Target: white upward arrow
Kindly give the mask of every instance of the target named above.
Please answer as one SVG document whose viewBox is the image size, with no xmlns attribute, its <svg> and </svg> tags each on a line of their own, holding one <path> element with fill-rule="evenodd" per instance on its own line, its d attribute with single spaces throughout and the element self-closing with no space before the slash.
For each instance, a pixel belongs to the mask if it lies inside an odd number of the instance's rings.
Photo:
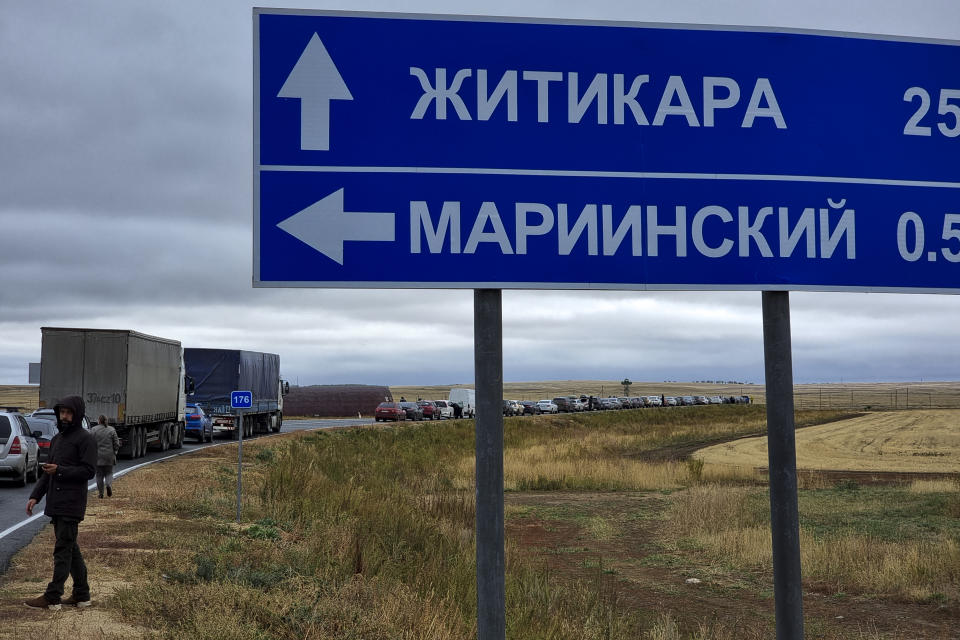
<svg viewBox="0 0 960 640">
<path fill-rule="evenodd" d="M 344 100 L 352 100 L 353 98 L 338 70 L 316 32 L 312 37 L 277 95 L 283 98 L 299 98 L 301 102 L 301 125 L 300 146 L 301 150 L 329 150 L 329 137 L 330 101 L 335 99 Z"/>
<path fill-rule="evenodd" d="M 343 246 L 345 241 L 374 241 L 391 242 L 395 240 L 395 214 L 391 212 L 381 213 L 370 212 L 350 213 L 344 210 L 344 190 L 340 189 L 277 224 L 278 227 L 343 266 Z"/>
</svg>

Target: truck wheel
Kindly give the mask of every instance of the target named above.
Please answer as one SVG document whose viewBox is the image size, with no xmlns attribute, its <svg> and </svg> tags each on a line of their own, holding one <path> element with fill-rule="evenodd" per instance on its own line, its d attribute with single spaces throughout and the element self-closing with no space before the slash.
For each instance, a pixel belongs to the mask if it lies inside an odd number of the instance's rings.
<svg viewBox="0 0 960 640">
<path fill-rule="evenodd" d="M 161 425 L 160 432 L 160 451 L 163 452 L 167 451 L 169 449 L 170 441 L 170 423 L 165 423 Z"/>
<path fill-rule="evenodd" d="M 138 431 L 138 458 L 143 457 L 147 454 L 147 435 L 145 427 L 139 427 L 137 431 Z"/>
</svg>

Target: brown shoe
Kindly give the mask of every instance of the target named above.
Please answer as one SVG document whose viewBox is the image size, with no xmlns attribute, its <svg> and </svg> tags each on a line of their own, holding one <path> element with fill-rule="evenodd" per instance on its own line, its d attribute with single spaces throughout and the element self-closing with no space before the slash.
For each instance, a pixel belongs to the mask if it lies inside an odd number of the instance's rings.
<svg viewBox="0 0 960 640">
<path fill-rule="evenodd" d="M 39 597 L 27 600 L 23 604 L 31 608 L 38 609 L 61 610 L 61 603 L 52 603 L 48 601 L 44 595 L 39 596 Z"/>
<path fill-rule="evenodd" d="M 75 606 L 79 608 L 83 608 L 92 606 L 92 602 L 89 598 L 85 600 L 80 600 L 76 599 L 72 594 L 71 596 L 61 601 L 61 604 L 69 606 Z"/>
</svg>

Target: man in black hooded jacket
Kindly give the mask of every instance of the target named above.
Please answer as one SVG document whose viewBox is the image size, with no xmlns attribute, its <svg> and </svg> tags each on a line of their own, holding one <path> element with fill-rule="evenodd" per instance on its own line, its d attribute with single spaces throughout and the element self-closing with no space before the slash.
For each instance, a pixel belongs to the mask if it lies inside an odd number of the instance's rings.
<svg viewBox="0 0 960 640">
<path fill-rule="evenodd" d="M 87 483 L 96 473 L 97 447 L 95 440 L 82 426 L 85 408 L 82 398 L 69 395 L 54 407 L 59 432 L 51 441 L 48 463 L 43 465 L 44 472 L 30 496 L 26 508 L 27 515 L 32 515 L 34 506 L 46 496 L 45 515 L 51 517 L 55 532 L 54 565 L 53 578 L 43 595 L 23 602 L 29 607 L 59 610 L 67 576 L 73 579 L 72 597 L 62 600 L 62 604 L 83 607 L 91 605 L 87 571 L 77 540 L 79 522 L 84 518 L 88 491 Z"/>
</svg>

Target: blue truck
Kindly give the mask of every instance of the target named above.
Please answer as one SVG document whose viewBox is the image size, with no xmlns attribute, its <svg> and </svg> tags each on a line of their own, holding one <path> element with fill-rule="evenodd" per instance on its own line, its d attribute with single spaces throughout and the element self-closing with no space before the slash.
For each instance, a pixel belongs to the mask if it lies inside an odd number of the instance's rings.
<svg viewBox="0 0 960 640">
<path fill-rule="evenodd" d="M 212 417 L 214 433 L 229 436 L 235 440 L 239 436 L 236 410 L 231 408 L 230 393 L 236 390 L 250 391 L 253 396 L 252 408 L 243 410 L 243 434 L 245 438 L 260 434 L 280 431 L 283 418 L 283 397 L 289 389 L 288 384 L 280 378 L 279 356 L 275 354 L 243 350 L 206 348 L 184 348 L 184 363 L 187 375 L 193 380 L 193 393 L 189 395 L 190 401 L 202 406 L 205 412 Z"/>
</svg>

